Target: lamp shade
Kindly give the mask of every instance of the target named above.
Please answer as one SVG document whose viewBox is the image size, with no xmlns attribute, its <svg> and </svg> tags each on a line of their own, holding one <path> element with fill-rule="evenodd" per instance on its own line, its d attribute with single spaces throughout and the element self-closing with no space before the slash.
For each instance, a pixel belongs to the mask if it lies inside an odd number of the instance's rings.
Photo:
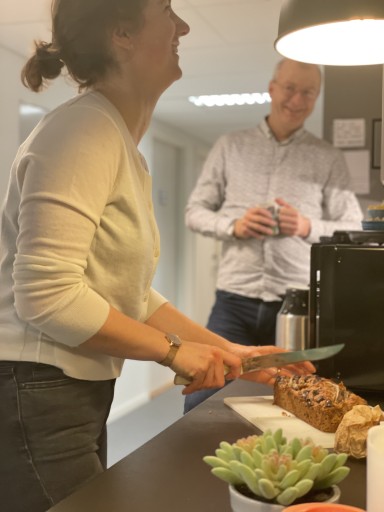
<svg viewBox="0 0 384 512">
<path fill-rule="evenodd" d="M 284 56 L 298 61 L 329 65 L 368 65 L 384 63 L 384 0 L 283 0 L 279 21 L 278 36 L 275 42 L 275 49 Z"/>
</svg>

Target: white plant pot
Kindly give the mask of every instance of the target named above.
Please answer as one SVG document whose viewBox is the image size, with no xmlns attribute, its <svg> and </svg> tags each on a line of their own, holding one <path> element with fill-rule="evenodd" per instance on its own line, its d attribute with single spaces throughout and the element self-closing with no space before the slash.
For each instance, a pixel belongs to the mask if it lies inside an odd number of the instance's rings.
<svg viewBox="0 0 384 512">
<path fill-rule="evenodd" d="M 245 496 L 239 492 L 234 487 L 230 485 L 229 488 L 230 497 L 230 501 L 233 512 L 282 512 L 286 507 L 282 505 L 267 503 L 260 501 L 255 500 Z M 331 498 L 327 499 L 327 503 L 338 503 L 340 496 L 340 490 L 338 486 L 332 486 L 334 492 Z"/>
</svg>

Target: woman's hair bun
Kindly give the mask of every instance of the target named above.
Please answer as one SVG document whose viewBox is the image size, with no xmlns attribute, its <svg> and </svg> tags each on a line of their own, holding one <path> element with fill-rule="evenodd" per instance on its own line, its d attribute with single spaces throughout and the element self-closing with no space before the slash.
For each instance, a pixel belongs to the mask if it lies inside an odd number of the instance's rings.
<svg viewBox="0 0 384 512">
<path fill-rule="evenodd" d="M 22 71 L 22 83 L 35 92 L 42 90 L 46 80 L 51 80 L 59 76 L 64 65 L 63 61 L 61 58 L 59 50 L 55 49 L 52 43 L 48 43 L 41 41 L 35 42 L 35 53 L 27 62 Z"/>
</svg>

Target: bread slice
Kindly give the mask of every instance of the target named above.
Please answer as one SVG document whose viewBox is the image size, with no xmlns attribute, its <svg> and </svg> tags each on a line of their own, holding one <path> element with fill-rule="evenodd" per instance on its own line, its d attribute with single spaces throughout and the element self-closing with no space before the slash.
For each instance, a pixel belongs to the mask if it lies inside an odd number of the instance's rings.
<svg viewBox="0 0 384 512">
<path fill-rule="evenodd" d="M 273 403 L 277 405 L 316 428 L 324 432 L 336 432 L 337 428 L 346 412 L 350 410 L 355 405 L 368 403 L 364 399 L 353 393 L 347 390 L 343 383 L 336 383 L 329 379 L 323 378 L 317 375 L 297 376 L 292 377 L 280 376 L 277 377 L 274 385 L 274 399 Z"/>
</svg>

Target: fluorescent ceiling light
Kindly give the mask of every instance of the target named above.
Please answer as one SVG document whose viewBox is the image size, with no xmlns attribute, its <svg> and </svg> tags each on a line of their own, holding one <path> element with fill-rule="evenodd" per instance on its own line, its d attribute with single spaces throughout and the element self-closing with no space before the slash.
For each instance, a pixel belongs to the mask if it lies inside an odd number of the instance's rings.
<svg viewBox="0 0 384 512">
<path fill-rule="evenodd" d="M 209 95 L 195 96 L 191 96 L 187 99 L 195 105 L 201 107 L 201 106 L 210 107 L 235 106 L 249 105 L 270 103 L 271 99 L 269 93 L 266 92 L 262 93 L 253 93 L 231 94 Z"/>
<path fill-rule="evenodd" d="M 41 107 L 29 104 L 23 104 L 25 103 L 21 104 L 20 103 L 19 110 L 20 114 L 23 115 L 44 115 L 47 111 Z"/>
</svg>

